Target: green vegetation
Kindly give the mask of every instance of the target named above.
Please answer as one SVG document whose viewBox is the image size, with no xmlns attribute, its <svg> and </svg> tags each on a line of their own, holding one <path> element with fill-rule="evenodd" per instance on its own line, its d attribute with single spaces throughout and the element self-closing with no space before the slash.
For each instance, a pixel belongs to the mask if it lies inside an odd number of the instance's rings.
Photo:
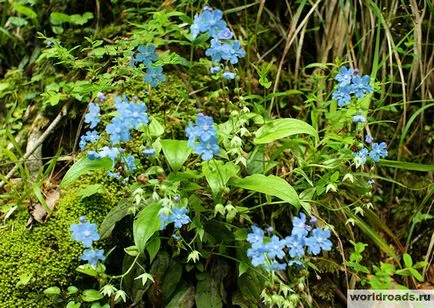
<svg viewBox="0 0 434 308">
<path fill-rule="evenodd" d="M 433 205 L 434 84 L 433 5 L 431 1 L 253 1 L 162 1 L 140 0 L 82 1 L 0 0 L 0 265 L 0 307 L 172 307 L 297 307 L 346 306 L 346 289 L 426 289 L 433 285 L 434 210 Z M 87 224 L 98 226 L 98 237 L 89 248 L 81 240 L 85 233 L 72 236 L 71 224 L 79 230 Z M 82 260 L 87 250 L 89 256 L 103 249 L 104 257 Z"/>
</svg>

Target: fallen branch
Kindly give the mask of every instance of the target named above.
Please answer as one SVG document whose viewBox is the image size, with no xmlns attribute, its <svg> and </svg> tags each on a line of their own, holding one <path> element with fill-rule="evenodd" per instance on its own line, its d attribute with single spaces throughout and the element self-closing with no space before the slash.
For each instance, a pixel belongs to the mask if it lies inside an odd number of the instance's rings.
<svg viewBox="0 0 434 308">
<path fill-rule="evenodd" d="M 5 180 L 0 181 L 0 189 L 4 186 L 9 179 L 13 176 L 18 169 L 20 164 L 24 163 L 33 153 L 39 147 L 40 147 L 45 140 L 57 126 L 62 118 L 66 115 L 68 109 L 69 103 L 68 103 L 64 105 L 59 113 L 53 121 L 46 130 L 35 143 L 33 147 L 27 151 L 24 155 L 18 162 L 9 172 L 5 177 Z"/>
</svg>

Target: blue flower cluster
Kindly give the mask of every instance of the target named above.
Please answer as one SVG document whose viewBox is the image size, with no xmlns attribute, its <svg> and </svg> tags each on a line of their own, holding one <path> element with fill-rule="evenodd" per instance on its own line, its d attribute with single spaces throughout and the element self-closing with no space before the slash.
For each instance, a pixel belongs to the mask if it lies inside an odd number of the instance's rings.
<svg viewBox="0 0 434 308">
<path fill-rule="evenodd" d="M 335 78 L 338 82 L 338 86 L 337 91 L 333 92 L 332 97 L 338 102 L 338 106 L 342 107 L 351 103 L 351 95 L 354 94 L 358 98 L 363 98 L 367 93 L 371 93 L 373 89 L 370 83 L 370 78 L 368 75 L 358 76 L 359 70 L 357 69 L 353 70 L 346 67 L 341 67 L 339 72 Z"/>
<path fill-rule="evenodd" d="M 216 155 L 220 154 L 220 150 L 218 144 L 217 131 L 212 117 L 203 115 L 202 113 L 199 113 L 196 120 L 196 125 L 194 125 L 190 122 L 186 130 L 186 135 L 188 139 L 188 146 L 194 149 L 196 154 L 201 155 L 202 159 L 207 161 L 212 159 Z"/>
<path fill-rule="evenodd" d="M 94 143 L 99 140 L 100 136 L 96 130 L 94 130 L 100 122 L 100 108 L 99 104 L 91 102 L 88 107 L 88 111 L 84 118 L 84 122 L 89 125 L 91 131 L 87 131 L 84 135 L 81 136 L 79 144 L 81 151 L 84 151 L 86 146 L 89 142 Z M 97 99 L 101 102 L 104 102 L 106 98 L 103 93 L 99 92 L 97 95 Z"/>
<path fill-rule="evenodd" d="M 136 160 L 134 156 L 126 154 L 124 149 L 119 146 L 120 142 L 128 142 L 131 138 L 130 132 L 135 129 L 139 129 L 141 125 L 145 125 L 149 123 L 146 104 L 141 102 L 133 102 L 129 101 L 125 94 L 120 97 L 114 97 L 117 114 L 106 127 L 104 131 L 110 136 L 111 146 L 105 146 L 97 150 L 91 150 L 87 152 L 87 157 L 91 160 L 99 159 L 107 157 L 112 160 L 112 169 L 117 165 L 117 169 L 108 171 L 108 176 L 118 180 L 128 181 L 128 177 L 124 178 L 121 174 L 131 174 L 137 169 Z M 91 106 L 89 114 L 86 115 L 87 121 L 99 121 L 99 107 Z M 94 142 L 100 138 L 98 132 L 94 130 L 86 133 L 82 138 L 87 142 Z M 153 156 L 156 149 L 148 148 L 143 151 L 144 156 Z M 98 98 L 101 102 L 106 99 L 103 93 L 98 93 Z M 82 148 L 83 151 L 85 144 Z"/>
<path fill-rule="evenodd" d="M 95 267 L 99 261 L 105 261 L 104 251 L 99 249 L 95 249 L 91 248 L 94 241 L 97 241 L 101 238 L 97 230 L 97 225 L 93 223 L 86 222 L 84 216 L 80 216 L 80 224 L 72 224 L 70 228 L 72 232 L 71 238 L 81 243 L 88 248 L 84 250 L 80 260 L 88 261 L 87 262 Z"/>
<path fill-rule="evenodd" d="M 187 224 L 191 222 L 191 218 L 187 215 L 188 211 L 186 207 L 181 207 L 183 208 L 172 208 L 171 211 L 170 215 L 167 215 L 166 212 L 161 212 L 160 215 L 160 230 L 164 230 L 167 226 L 170 223 L 174 223 L 175 228 L 181 228 L 182 226 Z"/>
<path fill-rule="evenodd" d="M 211 38 L 211 46 L 206 50 L 205 54 L 211 58 L 213 62 L 219 63 L 223 60 L 228 61 L 232 64 L 237 64 L 239 60 L 238 59 L 245 56 L 245 52 L 241 45 L 240 41 L 236 40 L 231 40 L 234 35 L 223 19 L 223 13 L 221 10 L 215 9 L 205 6 L 201 13 L 195 15 L 193 24 L 190 29 L 191 30 L 192 38 L 194 39 L 201 33 L 208 33 Z M 224 79 L 229 80 L 236 78 L 236 74 L 226 70 L 222 75 Z M 210 73 L 215 74 L 221 71 L 221 66 L 213 66 Z"/>
<path fill-rule="evenodd" d="M 133 52 L 131 54 L 130 66 L 133 67 L 142 62 L 146 68 L 147 66 L 146 75 L 144 78 L 145 82 L 151 85 L 151 87 L 156 87 L 160 83 L 166 81 L 166 77 L 163 73 L 163 69 L 162 66 L 153 66 L 154 62 L 158 60 L 158 56 L 155 51 L 156 47 L 152 44 L 147 46 L 142 45 L 138 47 L 135 56 Z"/>
<path fill-rule="evenodd" d="M 247 235 L 247 241 L 252 245 L 247 251 L 247 255 L 251 260 L 254 266 L 264 265 L 266 269 L 273 270 L 284 270 L 287 265 L 302 265 L 302 259 L 306 253 L 316 255 L 322 251 L 331 251 L 332 245 L 330 238 L 330 229 L 313 228 L 306 223 L 306 217 L 302 212 L 300 215 L 293 218 L 293 228 L 290 235 L 282 239 L 275 235 L 270 238 L 266 238 L 263 230 L 255 226 L 252 226 L 252 232 Z M 287 254 L 292 258 L 288 263 L 281 263 Z M 315 224 L 316 219 L 312 219 L 310 223 Z"/>
<path fill-rule="evenodd" d="M 357 152 L 353 152 L 354 157 L 355 157 L 361 165 L 365 164 L 368 157 L 372 159 L 374 162 L 378 162 L 381 158 L 384 158 L 388 156 L 387 145 L 384 141 L 380 143 L 373 143 L 370 152 L 367 148 L 363 148 Z M 369 144 L 373 141 L 373 139 L 370 135 L 366 135 L 365 142 Z"/>
</svg>

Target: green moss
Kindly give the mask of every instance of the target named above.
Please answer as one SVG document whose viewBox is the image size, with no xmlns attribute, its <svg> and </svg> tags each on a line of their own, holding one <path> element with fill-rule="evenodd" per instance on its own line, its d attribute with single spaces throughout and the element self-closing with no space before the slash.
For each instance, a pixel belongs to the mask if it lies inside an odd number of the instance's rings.
<svg viewBox="0 0 434 308">
<path fill-rule="evenodd" d="M 7 228 L 0 231 L 0 307 L 54 307 L 49 298 L 43 294 L 43 290 L 51 286 L 56 285 L 64 289 L 72 283 L 85 278 L 75 270 L 80 263 L 80 256 L 83 250 L 81 244 L 71 240 L 70 225 L 78 222 L 78 218 L 85 214 L 88 220 L 99 224 L 111 208 L 116 204 L 121 188 L 116 185 L 105 180 L 106 176 L 98 175 L 91 177 L 82 177 L 79 182 L 80 186 L 67 187 L 55 211 L 49 220 L 44 224 L 35 226 L 30 230 L 25 227 L 26 215 L 21 215 L 7 224 Z M 91 183 L 99 183 L 103 183 L 106 190 L 104 194 L 98 194 L 82 199 L 78 194 L 81 189 Z M 31 276 L 30 280 L 25 286 L 17 287 L 21 275 Z"/>
</svg>

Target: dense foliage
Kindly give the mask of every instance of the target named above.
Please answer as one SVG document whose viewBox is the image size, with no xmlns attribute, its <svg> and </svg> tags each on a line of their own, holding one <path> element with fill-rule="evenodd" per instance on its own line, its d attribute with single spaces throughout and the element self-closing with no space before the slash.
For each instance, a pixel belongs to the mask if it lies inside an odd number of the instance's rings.
<svg viewBox="0 0 434 308">
<path fill-rule="evenodd" d="M 345 306 L 347 289 L 428 289 L 434 283 L 433 250 L 433 156 L 434 128 L 432 120 L 434 87 L 432 20 L 434 8 L 427 0 L 407 6 L 397 1 L 221 1 L 162 1 L 132 0 L 116 1 L 0 0 L 0 172 L 0 216 L 3 220 L 0 233 L 0 302 L 8 307 L 239 307 Z"/>
</svg>

